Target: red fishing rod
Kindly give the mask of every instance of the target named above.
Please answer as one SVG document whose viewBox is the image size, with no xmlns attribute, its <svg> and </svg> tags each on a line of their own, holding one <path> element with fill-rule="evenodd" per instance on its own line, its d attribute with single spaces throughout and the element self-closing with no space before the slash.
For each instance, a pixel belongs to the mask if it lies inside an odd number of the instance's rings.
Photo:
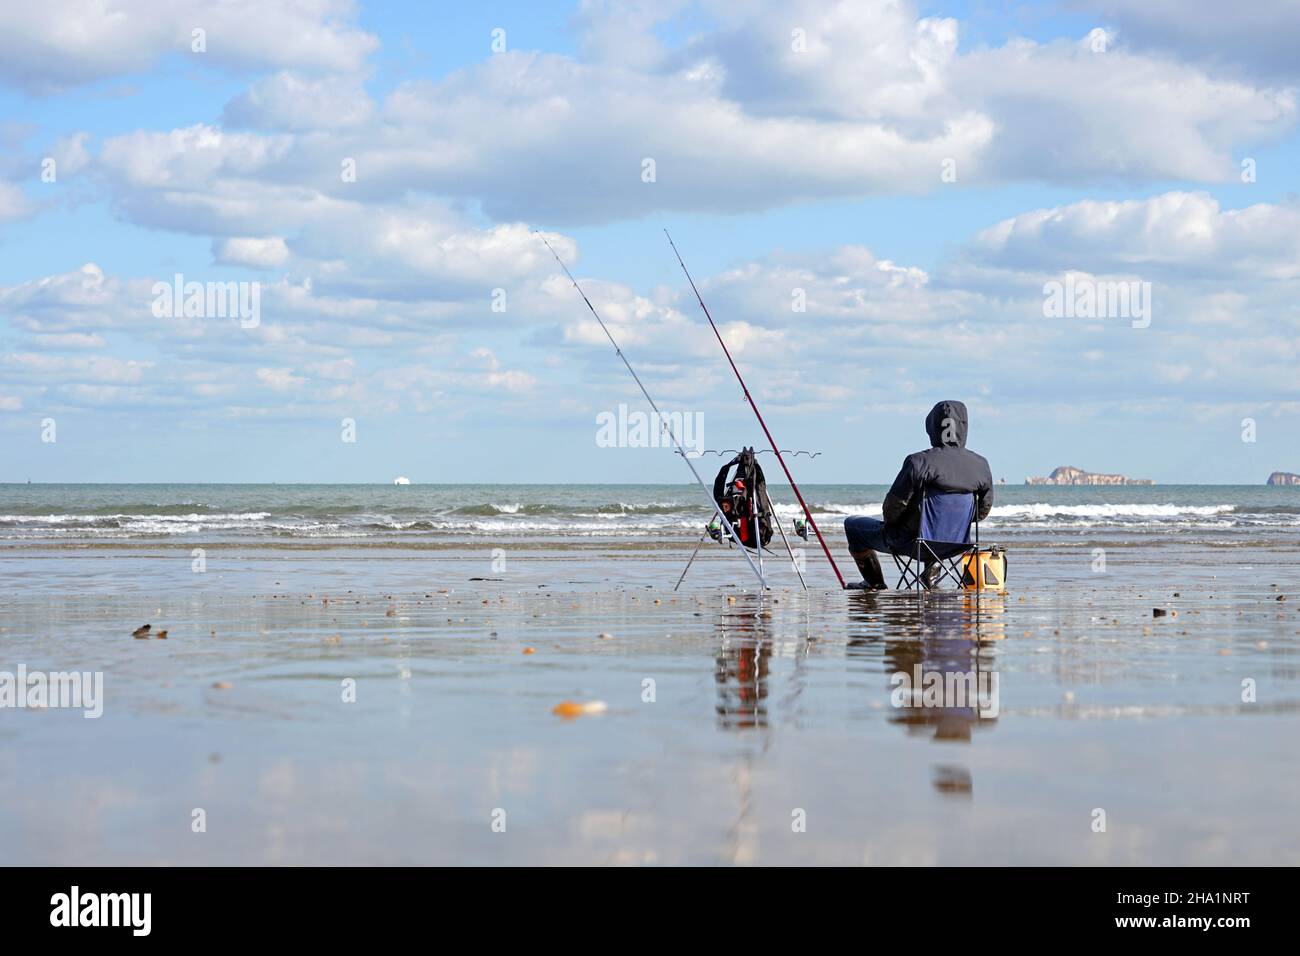
<svg viewBox="0 0 1300 956">
<path fill-rule="evenodd" d="M 841 587 L 845 588 L 846 584 L 820 531 L 782 455 L 752 397 L 717 327 L 668 231 L 665 228 L 665 234 L 717 339 L 723 350 L 748 402 L 752 409 L 797 498 L 833 569 Z"/>
<path fill-rule="evenodd" d="M 539 231 L 535 233 L 548 248 L 604 332 L 650 406 L 662 429 L 672 441 L 677 452 L 690 469 L 696 481 L 709 499 L 716 515 L 732 540 L 738 545 L 741 554 L 758 580 L 762 588 L 766 588 L 767 584 L 761 570 L 761 542 L 759 552 L 760 566 L 756 566 L 747 549 L 711 491 L 706 485 L 669 423 L 668 419 L 664 417 L 597 311 L 568 268 L 543 234 Z"/>
</svg>

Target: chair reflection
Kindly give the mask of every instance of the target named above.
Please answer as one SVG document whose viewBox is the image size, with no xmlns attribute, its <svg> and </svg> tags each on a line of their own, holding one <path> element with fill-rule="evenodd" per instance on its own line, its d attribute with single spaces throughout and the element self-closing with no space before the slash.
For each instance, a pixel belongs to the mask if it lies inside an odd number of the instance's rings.
<svg viewBox="0 0 1300 956">
<path fill-rule="evenodd" d="M 856 595 L 849 614 L 851 632 L 846 653 L 849 657 L 870 658 L 874 667 L 882 667 L 888 682 L 888 723 L 903 727 L 907 734 L 942 743 L 970 743 L 974 730 L 989 730 L 996 725 L 1000 708 L 1000 676 L 995 666 L 994 647 L 1006 636 L 1004 595 L 963 592 L 930 592 L 915 600 L 881 599 L 870 593 Z M 945 794 L 970 794 L 974 785 L 966 767 L 943 763 L 932 767 L 934 789 Z"/>
</svg>

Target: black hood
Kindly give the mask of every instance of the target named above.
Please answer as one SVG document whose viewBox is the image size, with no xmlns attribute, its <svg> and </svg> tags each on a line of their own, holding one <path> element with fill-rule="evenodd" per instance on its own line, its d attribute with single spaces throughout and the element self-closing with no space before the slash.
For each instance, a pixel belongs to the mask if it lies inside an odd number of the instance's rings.
<svg viewBox="0 0 1300 956">
<path fill-rule="evenodd" d="M 960 401 L 945 400 L 936 403 L 927 416 L 925 425 L 932 447 L 965 447 L 968 427 L 968 415 L 966 406 Z M 945 442 L 945 430 L 949 433 Z M 950 421 L 951 427 L 945 427 Z"/>
</svg>

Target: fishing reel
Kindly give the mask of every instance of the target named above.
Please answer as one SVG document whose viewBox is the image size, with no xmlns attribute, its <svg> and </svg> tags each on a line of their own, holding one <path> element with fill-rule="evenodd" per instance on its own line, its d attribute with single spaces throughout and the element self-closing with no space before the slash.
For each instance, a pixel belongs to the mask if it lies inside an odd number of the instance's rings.
<svg viewBox="0 0 1300 956">
<path fill-rule="evenodd" d="M 806 518 L 801 516 L 793 518 L 793 530 L 796 535 L 805 541 L 808 541 L 809 535 L 809 531 Z"/>
</svg>

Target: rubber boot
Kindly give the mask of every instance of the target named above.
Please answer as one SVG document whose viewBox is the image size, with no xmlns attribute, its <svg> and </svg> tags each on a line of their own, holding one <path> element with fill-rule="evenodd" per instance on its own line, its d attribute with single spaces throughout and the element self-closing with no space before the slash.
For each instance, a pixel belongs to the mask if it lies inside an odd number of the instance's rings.
<svg viewBox="0 0 1300 956">
<path fill-rule="evenodd" d="M 863 588 L 869 590 L 882 590 L 887 588 L 880 563 L 874 551 L 869 550 L 861 552 L 850 552 L 863 578 Z"/>
</svg>

